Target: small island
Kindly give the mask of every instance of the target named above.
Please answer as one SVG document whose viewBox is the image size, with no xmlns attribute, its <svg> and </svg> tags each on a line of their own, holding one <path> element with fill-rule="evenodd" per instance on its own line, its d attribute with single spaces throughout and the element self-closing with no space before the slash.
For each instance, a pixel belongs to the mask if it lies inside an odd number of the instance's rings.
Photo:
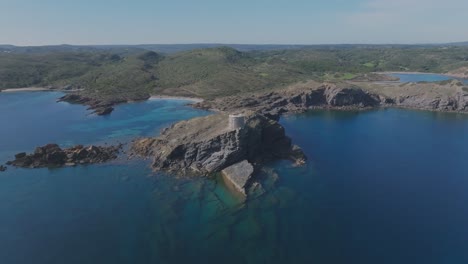
<svg viewBox="0 0 468 264">
<path fill-rule="evenodd" d="M 64 149 L 60 148 L 57 144 L 48 144 L 41 147 L 37 147 L 33 153 L 29 154 L 23 152 L 16 154 L 14 160 L 7 162 L 7 165 L 24 168 L 35 168 L 54 167 L 73 166 L 86 164 L 101 163 L 116 159 L 118 154 L 122 147 L 122 144 L 114 146 L 96 146 L 92 145 L 86 147 L 82 145 L 77 145 L 73 147 Z"/>
</svg>

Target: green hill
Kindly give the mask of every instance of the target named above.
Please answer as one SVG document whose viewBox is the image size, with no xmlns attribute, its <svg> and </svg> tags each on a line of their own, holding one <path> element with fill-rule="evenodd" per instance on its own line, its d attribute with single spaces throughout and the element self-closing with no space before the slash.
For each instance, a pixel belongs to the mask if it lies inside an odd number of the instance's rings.
<svg viewBox="0 0 468 264">
<path fill-rule="evenodd" d="M 266 51 L 243 52 L 227 47 L 221 47 L 193 50 L 164 55 L 151 51 L 141 49 L 105 51 L 99 50 L 83 51 L 79 49 L 67 52 L 55 51 L 36 53 L 18 53 L 0 52 L 0 89 L 37 86 L 52 86 L 60 88 L 69 88 L 82 89 L 82 93 L 95 98 L 132 100 L 145 98 L 151 94 L 179 95 L 211 98 L 254 91 L 269 90 L 284 87 L 292 83 L 313 79 L 317 80 L 332 79 L 349 79 L 364 73 L 384 71 L 414 71 L 442 73 L 468 65 L 468 47 L 370 46 L 323 46 L 319 47 Z"/>
</svg>

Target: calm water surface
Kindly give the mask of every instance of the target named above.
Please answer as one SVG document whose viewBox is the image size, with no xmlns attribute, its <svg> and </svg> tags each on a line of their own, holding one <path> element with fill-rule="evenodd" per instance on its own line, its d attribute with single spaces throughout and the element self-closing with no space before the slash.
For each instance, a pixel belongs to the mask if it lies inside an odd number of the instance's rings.
<svg viewBox="0 0 468 264">
<path fill-rule="evenodd" d="M 301 115 L 284 117 L 281 121 L 295 142 L 303 147 L 309 158 L 307 167 L 293 168 L 289 162 L 271 163 L 267 173 L 260 173 L 267 194 L 251 199 L 244 204 L 227 190 L 217 177 L 206 179 L 178 179 L 169 175 L 155 175 L 149 170 L 146 162 L 120 160 L 107 164 L 72 168 L 31 170 L 10 168 L 0 176 L 0 263 L 204 263 L 468 263 L 468 170 L 468 116 L 403 110 L 377 110 L 366 112 L 342 112 L 316 111 Z M 107 141 L 127 141 L 136 136 L 152 135 L 171 122 L 209 113 L 185 107 L 182 101 L 153 101 L 119 106 L 110 117 L 91 116 L 82 106 L 54 102 L 60 93 L 17 93 L 0 95 L 0 163 L 6 162 L 15 152 L 32 150 L 35 146 L 55 141 L 63 145 L 97 143 Z M 274 172 L 280 177 L 274 181 Z"/>
<path fill-rule="evenodd" d="M 404 83 L 409 82 L 435 82 L 444 81 L 452 79 L 456 79 L 458 78 L 451 77 L 446 75 L 438 74 L 415 73 L 393 73 L 389 75 L 391 75 L 400 78 L 400 82 Z M 459 79 L 460 80 L 466 84 L 468 84 L 468 79 Z"/>
</svg>

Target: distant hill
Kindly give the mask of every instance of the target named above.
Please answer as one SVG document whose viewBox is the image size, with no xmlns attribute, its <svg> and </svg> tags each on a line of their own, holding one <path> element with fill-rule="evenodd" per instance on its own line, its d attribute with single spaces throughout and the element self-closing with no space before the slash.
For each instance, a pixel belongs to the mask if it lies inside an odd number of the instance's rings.
<svg viewBox="0 0 468 264">
<path fill-rule="evenodd" d="M 468 40 L 467 42 L 463 42 L 451 43 L 446 44 L 446 45 L 453 46 L 468 46 Z"/>
<path fill-rule="evenodd" d="M 95 98 L 108 99 L 136 100 L 144 98 L 151 94 L 178 95 L 211 98 L 248 92 L 271 90 L 288 86 L 293 83 L 310 80 L 325 81 L 348 80 L 369 72 L 393 71 L 446 72 L 463 67 L 468 67 L 468 47 L 456 45 L 452 46 L 414 45 L 318 45 L 312 46 L 236 45 L 237 49 L 227 46 L 217 46 L 217 44 L 192 44 L 188 45 L 93 46 L 71 46 L 67 45 L 35 47 L 18 47 L 6 45 L 0 46 L 0 88 L 0 89 L 36 86 L 51 86 L 84 89 L 83 93 Z M 215 45 L 208 49 L 203 45 Z M 156 48 L 166 52 L 155 52 Z M 200 45 L 204 48 L 194 48 Z"/>
<path fill-rule="evenodd" d="M 0 45 L 0 52 L 25 53 L 37 53 L 60 52 L 100 52 L 104 51 L 126 53 L 137 52 L 143 50 L 155 51 L 155 52 L 168 54 L 199 49 L 214 48 L 226 46 L 242 51 L 280 50 L 285 49 L 299 49 L 305 47 L 304 45 L 258 45 L 236 44 L 156 44 L 145 44 L 143 45 L 64 45 L 42 46 L 24 46 Z"/>
<path fill-rule="evenodd" d="M 202 49 L 222 47 L 229 47 L 243 52 L 256 51 L 289 50 L 310 49 L 354 49 L 359 48 L 370 49 L 393 48 L 416 48 L 442 46 L 468 46 L 468 42 L 461 42 L 457 43 L 437 44 L 420 44 L 416 45 L 396 44 L 341 44 L 319 45 L 266 45 L 244 44 L 154 44 L 132 45 L 61 45 L 39 46 L 26 46 L 0 45 L 0 52 L 20 53 L 24 53 L 28 54 L 35 53 L 66 52 L 101 52 L 105 51 L 110 52 L 124 54 L 141 52 L 143 50 L 147 50 L 165 54 L 169 54 L 198 49 Z"/>
</svg>

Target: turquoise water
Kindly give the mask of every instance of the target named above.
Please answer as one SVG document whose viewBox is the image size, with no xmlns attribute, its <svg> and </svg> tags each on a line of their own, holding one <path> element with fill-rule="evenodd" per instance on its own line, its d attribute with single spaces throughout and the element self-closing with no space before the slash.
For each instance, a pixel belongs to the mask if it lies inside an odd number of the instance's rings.
<svg viewBox="0 0 468 264">
<path fill-rule="evenodd" d="M 390 75 L 400 78 L 400 82 L 404 83 L 409 82 L 435 82 L 444 81 L 452 79 L 456 79 L 458 78 L 451 77 L 446 75 L 438 74 L 414 73 L 394 73 Z M 468 84 L 468 80 L 466 79 L 458 79 L 464 82 L 466 84 Z"/>
<path fill-rule="evenodd" d="M 180 178 L 150 172 L 147 162 L 118 160 L 109 164 L 50 170 L 9 169 L 6 173 L 0 173 L 0 259 L 3 263 L 230 263 L 467 263 L 468 221 L 468 165 L 468 116 L 404 110 L 378 110 L 365 112 L 315 111 L 301 115 L 284 117 L 281 121 L 296 143 L 303 147 L 309 158 L 308 166 L 296 168 L 286 161 L 270 164 L 268 170 L 259 175 L 267 191 L 264 195 L 253 197 L 245 203 L 226 189 L 219 177 L 203 178 Z M 119 106 L 110 117 L 87 116 L 85 107 L 54 102 L 60 94 L 47 93 L 0 94 L 0 163 L 16 152 L 31 150 L 34 146 L 54 141 L 66 144 L 129 140 L 135 136 L 153 134 L 171 122 L 209 113 L 188 108 L 180 101 L 153 101 Z"/>
</svg>

